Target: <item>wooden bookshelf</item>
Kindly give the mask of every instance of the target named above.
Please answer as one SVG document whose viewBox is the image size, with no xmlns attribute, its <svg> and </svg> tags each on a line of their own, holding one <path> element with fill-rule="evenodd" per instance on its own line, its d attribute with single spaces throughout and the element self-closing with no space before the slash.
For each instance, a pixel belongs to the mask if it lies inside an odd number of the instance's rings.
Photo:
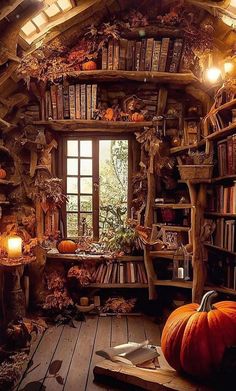
<svg viewBox="0 0 236 391">
<path fill-rule="evenodd" d="M 137 71 L 115 70 L 93 70 L 89 71 L 71 71 L 63 73 L 53 74 L 55 79 L 62 77 L 70 77 L 75 78 L 81 81 L 85 81 L 88 80 L 92 82 L 108 82 L 125 81 L 129 80 L 132 81 L 154 83 L 177 84 L 186 85 L 196 83 L 204 89 L 204 86 L 200 82 L 198 78 L 191 72 L 181 73 L 162 72 L 152 71 Z"/>
<path fill-rule="evenodd" d="M 236 214 L 227 213 L 213 212 L 205 212 L 204 214 L 208 216 L 219 217 L 231 218 L 235 218 L 236 220 Z"/>
<path fill-rule="evenodd" d="M 148 284 L 134 283 L 123 283 L 125 284 L 117 283 L 112 284 L 108 283 L 93 283 L 86 287 L 87 288 L 93 288 L 112 289 L 114 288 L 119 289 L 144 289 L 148 288 Z"/>
<path fill-rule="evenodd" d="M 184 281 L 178 280 L 180 281 L 174 280 L 155 280 L 154 283 L 154 285 L 161 286 L 167 286 L 178 287 L 183 288 L 192 289 L 192 281 Z"/>
<path fill-rule="evenodd" d="M 233 252 L 221 247 L 210 244 L 211 243 L 204 242 L 204 245 L 208 248 L 213 251 L 220 251 L 233 256 L 236 256 L 236 252 Z"/>
<path fill-rule="evenodd" d="M 217 291 L 225 294 L 236 295 L 236 290 L 232 289 L 222 286 L 207 286 L 207 287 L 203 289 L 208 290 L 215 290 Z"/>
<path fill-rule="evenodd" d="M 178 179 L 178 183 L 186 183 L 195 184 L 208 183 L 212 183 L 212 179 L 208 178 L 203 178 L 201 179 L 195 179 L 181 180 L 183 179 L 179 180 Z"/>
<path fill-rule="evenodd" d="M 229 136 L 232 132 L 236 130 L 236 122 L 235 122 L 220 130 L 212 133 L 205 137 L 205 140 L 214 141 L 225 138 L 225 137 Z M 201 142 L 198 144 L 201 145 Z M 236 104 L 236 99 L 235 102 Z"/>
<path fill-rule="evenodd" d="M 160 227 L 160 228 L 162 227 L 166 228 L 167 231 L 169 227 L 170 230 L 173 230 L 177 232 L 188 232 L 191 228 L 192 227 L 181 226 L 167 225 L 163 223 L 159 223 L 155 224 L 154 222 L 153 226 Z"/>
<path fill-rule="evenodd" d="M 76 132 L 88 132 L 103 133 L 107 131 L 114 133 L 128 132 L 132 133 L 145 127 L 151 127 L 155 125 L 155 121 L 132 122 L 124 121 L 105 121 L 95 120 L 67 119 L 65 120 L 58 120 L 36 121 L 31 122 L 37 126 L 46 126 L 51 129 L 58 132 L 63 133 L 71 131 Z"/>
<path fill-rule="evenodd" d="M 216 177 L 212 178 L 212 183 L 225 182 L 225 181 L 236 180 L 236 174 L 232 175 L 228 175 L 219 177 Z"/>
<path fill-rule="evenodd" d="M 180 204 L 176 203 L 177 204 L 173 203 L 168 203 L 170 204 L 154 204 L 154 209 L 164 208 L 181 209 L 191 209 L 192 207 L 192 205 L 190 204 L 184 204 L 178 203 Z"/>
<path fill-rule="evenodd" d="M 85 255 L 77 254 L 79 255 L 73 254 L 60 254 L 62 253 L 56 254 L 52 254 L 48 253 L 45 257 L 51 261 L 58 261 L 67 263 L 68 262 L 82 262 L 88 260 L 99 262 L 107 261 L 111 261 L 130 262 L 143 262 L 144 259 L 143 256 L 124 256 L 114 257 L 103 255 Z"/>
</svg>

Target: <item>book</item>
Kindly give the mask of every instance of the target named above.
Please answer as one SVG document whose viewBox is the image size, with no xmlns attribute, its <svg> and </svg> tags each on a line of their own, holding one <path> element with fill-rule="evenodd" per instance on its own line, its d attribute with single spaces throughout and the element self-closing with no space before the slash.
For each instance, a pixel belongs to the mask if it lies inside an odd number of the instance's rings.
<svg viewBox="0 0 236 391">
<path fill-rule="evenodd" d="M 179 66 L 182 54 L 183 43 L 183 39 L 179 38 L 177 38 L 174 42 L 173 48 L 173 52 L 169 68 L 169 72 L 174 72 L 172 73 L 178 72 L 179 68 Z"/>
<path fill-rule="evenodd" d="M 114 44 L 113 40 L 109 40 L 108 45 L 108 65 L 107 69 L 110 70 L 114 69 L 113 68 L 113 54 Z"/>
<path fill-rule="evenodd" d="M 87 111 L 86 116 L 87 120 L 91 120 L 92 118 L 92 88 L 91 84 L 88 84 L 86 87 L 86 101 L 87 99 L 86 106 Z"/>
<path fill-rule="evenodd" d="M 118 361 L 128 365 L 137 365 L 141 364 L 158 357 L 159 355 L 155 347 L 150 346 L 148 340 L 141 343 L 131 342 L 102 350 L 96 351 L 96 354 L 104 358 L 114 362 Z"/>
<path fill-rule="evenodd" d="M 126 70 L 130 71 L 133 70 L 134 70 L 134 60 L 135 42 L 133 41 L 128 41 L 127 47 L 126 58 Z"/>
<path fill-rule="evenodd" d="M 130 262 L 130 273 L 131 277 L 130 278 L 131 282 L 130 280 L 131 283 L 135 283 L 136 281 L 135 271 L 134 264 L 133 262 Z"/>
<path fill-rule="evenodd" d="M 142 39 L 141 43 L 140 60 L 140 71 L 144 71 L 145 69 L 145 64 L 146 52 L 146 48 L 147 40 L 146 39 Z"/>
<path fill-rule="evenodd" d="M 87 114 L 86 107 L 86 86 L 87 85 L 83 84 L 81 86 L 81 119 L 86 119 L 86 112 Z"/>
<path fill-rule="evenodd" d="M 119 70 L 126 70 L 126 53 L 128 44 L 128 40 L 126 39 L 120 39 L 120 47 L 119 64 Z"/>
<path fill-rule="evenodd" d="M 102 49 L 102 70 L 107 70 L 108 68 L 108 51 L 107 47 L 104 46 Z"/>
<path fill-rule="evenodd" d="M 113 70 L 118 70 L 119 68 L 119 50 L 120 52 L 119 42 L 118 40 L 114 40 L 113 51 Z"/>
<path fill-rule="evenodd" d="M 154 38 L 149 38 L 147 39 L 146 48 L 145 65 L 145 70 L 147 71 L 151 71 L 152 67 L 153 48 L 154 44 Z"/>
<path fill-rule="evenodd" d="M 97 84 L 92 84 L 92 98 L 91 109 L 92 119 L 94 119 L 94 115 L 95 111 L 97 108 Z"/>
<path fill-rule="evenodd" d="M 165 72 L 166 70 L 166 66 L 168 54 L 169 46 L 170 42 L 170 38 L 162 38 L 161 47 L 160 56 L 159 65 L 159 69 L 157 69 L 161 72 Z"/>
<path fill-rule="evenodd" d="M 45 96 L 45 108 L 46 112 L 45 114 L 46 120 L 51 119 L 52 119 L 52 105 L 50 91 L 46 91 Z"/>
<path fill-rule="evenodd" d="M 69 103 L 70 115 L 70 119 L 75 119 L 75 85 L 69 85 Z"/>
<path fill-rule="evenodd" d="M 121 261 L 119 264 L 119 282 L 120 284 L 124 284 L 125 283 L 125 279 L 123 278 L 125 278 L 124 273 L 124 265 Z"/>
<path fill-rule="evenodd" d="M 236 174 L 236 134 L 233 134 L 232 139 L 232 153 L 233 157 L 232 162 L 232 173 L 235 174 Z"/>
<path fill-rule="evenodd" d="M 52 116 L 53 120 L 57 120 L 57 86 L 54 84 L 50 86 L 51 101 L 52 107 Z"/>
<path fill-rule="evenodd" d="M 80 119 L 81 117 L 81 104 L 80 97 L 81 99 L 80 90 L 80 84 L 76 84 L 75 89 L 75 115 L 76 119 Z"/>
<path fill-rule="evenodd" d="M 63 106 L 63 88 L 62 84 L 59 84 L 57 88 L 57 119 L 60 120 L 64 119 Z"/>
<path fill-rule="evenodd" d="M 116 283 L 117 279 L 117 275 L 118 263 L 116 262 L 113 263 L 113 268 L 112 272 L 111 281 L 112 284 Z"/>
<path fill-rule="evenodd" d="M 152 60 L 152 71 L 158 71 L 159 67 L 159 63 L 161 47 L 161 41 L 154 41 L 153 51 Z"/>
<path fill-rule="evenodd" d="M 141 48 L 141 42 L 139 41 L 137 41 L 135 45 L 135 49 L 134 64 L 134 69 L 135 71 L 139 71 L 140 69 L 140 64 Z"/>
<path fill-rule="evenodd" d="M 64 119 L 68 119 L 70 118 L 69 101 L 69 84 L 66 82 L 64 82 L 63 85 L 63 109 Z"/>
</svg>

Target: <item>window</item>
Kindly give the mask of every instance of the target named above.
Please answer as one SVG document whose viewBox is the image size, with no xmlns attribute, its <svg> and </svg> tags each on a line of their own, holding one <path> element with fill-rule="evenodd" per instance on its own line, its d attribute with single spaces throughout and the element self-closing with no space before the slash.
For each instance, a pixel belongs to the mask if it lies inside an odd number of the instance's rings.
<svg viewBox="0 0 236 391">
<path fill-rule="evenodd" d="M 127 217 L 128 205 L 128 185 L 129 181 L 128 152 L 128 139 L 81 138 L 79 139 L 67 139 L 65 145 L 66 150 L 64 166 L 64 171 L 66 174 L 65 183 L 68 200 L 65 217 L 66 219 L 66 233 L 67 237 L 75 238 L 82 235 L 86 235 L 97 239 L 106 232 L 124 224 Z"/>
</svg>

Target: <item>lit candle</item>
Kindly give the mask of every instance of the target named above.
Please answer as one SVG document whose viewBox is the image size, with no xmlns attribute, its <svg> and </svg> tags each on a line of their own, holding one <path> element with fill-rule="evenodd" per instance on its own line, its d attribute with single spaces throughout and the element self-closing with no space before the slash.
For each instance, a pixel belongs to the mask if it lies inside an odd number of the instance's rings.
<svg viewBox="0 0 236 391">
<path fill-rule="evenodd" d="M 8 256 L 9 258 L 13 258 L 20 257 L 22 254 L 22 241 L 21 237 L 15 236 L 11 236 L 13 237 L 9 237 L 7 243 L 7 250 Z"/>
<path fill-rule="evenodd" d="M 178 270 L 178 278 L 183 279 L 184 277 L 184 268 L 183 267 L 179 267 Z"/>
<path fill-rule="evenodd" d="M 80 305 L 83 306 L 88 306 L 89 302 L 89 298 L 87 297 L 81 297 L 80 300 Z"/>
</svg>

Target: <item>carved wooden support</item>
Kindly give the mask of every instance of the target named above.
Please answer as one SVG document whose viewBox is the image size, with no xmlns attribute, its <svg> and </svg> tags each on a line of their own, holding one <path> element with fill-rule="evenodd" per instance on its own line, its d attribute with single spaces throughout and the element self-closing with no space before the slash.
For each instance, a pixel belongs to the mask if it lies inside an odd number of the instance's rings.
<svg viewBox="0 0 236 391">
<path fill-rule="evenodd" d="M 153 281 L 157 279 L 156 274 L 154 269 L 152 260 L 150 256 L 150 250 L 149 246 L 145 246 L 144 251 L 144 262 L 147 273 L 148 279 L 149 298 L 151 300 L 153 300 L 157 298 L 157 292 Z"/>
</svg>

